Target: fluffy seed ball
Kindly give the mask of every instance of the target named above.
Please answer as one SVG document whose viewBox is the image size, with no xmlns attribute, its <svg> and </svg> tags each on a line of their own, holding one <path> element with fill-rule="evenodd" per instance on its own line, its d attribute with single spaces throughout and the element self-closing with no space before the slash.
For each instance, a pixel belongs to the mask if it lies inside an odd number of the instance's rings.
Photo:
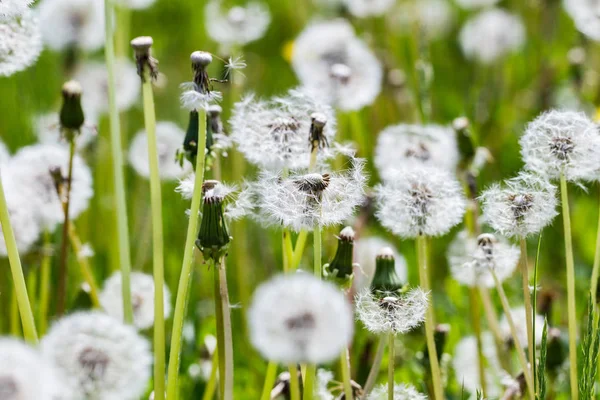
<svg viewBox="0 0 600 400">
<path fill-rule="evenodd" d="M 250 2 L 243 6 L 236 6 L 224 11 L 221 0 L 210 0 L 205 7 L 205 19 L 207 32 L 212 39 L 228 49 L 232 46 L 242 46 L 246 44 L 257 40 L 263 37 L 269 25 L 271 19 L 269 11 L 267 7 L 261 3 L 257 2 Z"/>
<path fill-rule="evenodd" d="M 528 340 L 527 333 L 527 324 L 526 311 L 524 306 L 512 308 L 510 311 L 515 327 L 520 345 L 524 348 L 527 347 Z M 542 331 L 545 321 L 543 317 L 537 314 L 534 315 L 536 330 L 536 334 L 534 340 L 535 345 L 540 345 L 542 340 Z M 500 330 L 503 336 L 506 341 L 512 341 L 513 339 L 507 317 L 503 315 L 499 323 Z"/>
<path fill-rule="evenodd" d="M 573 20 L 577 29 L 582 33 L 593 40 L 597 41 L 600 40 L 600 7 L 597 1 L 589 0 L 564 0 L 563 3 L 565 9 Z"/>
<path fill-rule="evenodd" d="M 415 387 L 411 385 L 405 384 L 395 384 L 394 387 L 393 400 L 427 400 L 427 396 L 417 391 Z M 388 400 L 388 384 L 383 384 L 374 388 L 367 398 L 367 400 Z"/>
<path fill-rule="evenodd" d="M 29 6 L 35 1 L 33 0 L 3 0 L 0 4 L 0 21 L 17 17 L 21 16 L 29 10 Z"/>
<path fill-rule="evenodd" d="M 5 19 L 0 18 L 0 77 L 5 76 L 10 76 L 17 72 L 24 70 L 36 62 L 43 48 L 39 22 L 33 11 L 26 10 L 21 16 L 13 17 Z M 0 2 L 1 7 L 4 2 Z"/>
</svg>

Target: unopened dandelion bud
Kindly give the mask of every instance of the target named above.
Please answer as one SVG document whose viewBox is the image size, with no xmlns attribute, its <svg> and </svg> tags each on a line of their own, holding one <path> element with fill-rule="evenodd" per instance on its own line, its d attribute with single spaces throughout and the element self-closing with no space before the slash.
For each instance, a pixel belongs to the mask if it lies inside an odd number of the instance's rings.
<svg viewBox="0 0 600 400">
<path fill-rule="evenodd" d="M 453 120 L 452 127 L 456 133 L 459 151 L 461 159 L 461 165 L 462 169 L 469 164 L 475 155 L 475 150 L 476 146 L 470 128 L 470 122 L 467 117 L 459 117 Z"/>
<path fill-rule="evenodd" d="M 547 336 L 547 350 L 546 367 L 550 374 L 554 376 L 561 371 L 562 367 L 568 356 L 568 339 L 562 335 L 560 329 L 552 327 L 548 327 Z"/>
<path fill-rule="evenodd" d="M 202 189 L 204 196 L 202 219 L 196 245 L 203 253 L 205 259 L 213 259 L 215 262 L 225 255 L 231 239 L 228 232 L 223 211 L 223 206 L 224 196 L 220 189 L 221 183 L 215 180 L 208 180 L 204 182 Z"/>
<path fill-rule="evenodd" d="M 353 270 L 354 265 L 353 261 L 354 243 L 355 233 L 351 226 L 346 226 L 340 233 L 338 237 L 338 248 L 332 261 L 324 266 L 324 275 L 329 278 L 337 282 L 344 287 L 348 287 L 352 284 Z"/>
<path fill-rule="evenodd" d="M 374 276 L 370 286 L 371 292 L 376 293 L 392 293 L 400 290 L 405 286 L 396 272 L 394 253 L 391 248 L 386 247 L 386 248 L 381 249 L 376 258 L 376 267 Z"/>
<path fill-rule="evenodd" d="M 144 67 L 148 68 L 150 78 L 154 80 L 158 77 L 158 69 L 157 67 L 158 61 L 151 56 L 151 47 L 153 44 L 153 39 L 149 36 L 141 36 L 133 39 L 130 43 L 135 53 L 136 62 L 138 75 L 141 77 L 142 81 L 145 81 L 144 71 Z"/>
<path fill-rule="evenodd" d="M 198 140 L 199 120 L 199 116 L 198 112 L 194 110 L 189 112 L 189 121 L 187 130 L 184 138 L 183 147 L 183 151 L 177 151 L 177 158 L 181 166 L 183 166 L 183 159 L 184 157 L 191 162 L 195 167 L 196 158 L 198 150 Z"/>
<path fill-rule="evenodd" d="M 323 130 L 327 122 L 327 118 L 325 114 L 315 112 L 311 116 L 311 125 L 310 129 L 309 142 L 311 146 L 311 151 L 313 151 L 319 147 L 324 147 L 328 146 L 328 142 Z"/>
<path fill-rule="evenodd" d="M 59 117 L 61 131 L 67 140 L 71 141 L 79 132 L 85 121 L 84 114 L 81 104 L 81 100 L 82 90 L 81 85 L 76 81 L 72 80 L 65 83 L 62 88 L 63 105 L 62 106 Z"/>
</svg>

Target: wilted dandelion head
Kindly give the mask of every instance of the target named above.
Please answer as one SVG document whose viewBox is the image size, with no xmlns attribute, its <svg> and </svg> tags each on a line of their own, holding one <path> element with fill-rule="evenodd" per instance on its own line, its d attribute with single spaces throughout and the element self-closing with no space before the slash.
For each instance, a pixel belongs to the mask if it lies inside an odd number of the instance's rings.
<svg viewBox="0 0 600 400">
<path fill-rule="evenodd" d="M 249 318 L 251 342 L 265 358 L 283 363 L 321 363 L 328 362 L 337 357 L 342 349 L 348 345 L 352 337 L 353 328 L 352 308 L 341 291 L 331 284 L 315 278 L 305 273 L 298 273 L 287 276 L 279 276 L 261 285 L 256 291 L 249 312 Z"/>
<path fill-rule="evenodd" d="M 79 312 L 58 320 L 41 342 L 42 355 L 55 366 L 62 379 L 65 391 L 60 398 L 68 400 L 91 399 L 117 399 L 130 400 L 139 399 L 145 391 L 150 377 L 150 368 L 152 359 L 148 342 L 136 332 L 134 328 L 100 312 Z"/>
<path fill-rule="evenodd" d="M 391 17 L 388 22 L 390 30 L 398 30 L 406 34 L 410 34 L 414 29 L 416 23 L 421 31 L 429 40 L 443 37 L 449 32 L 452 27 L 455 17 L 454 11 L 450 3 L 446 0 L 413 0 L 406 2 L 402 2 L 396 9 L 391 11 Z"/>
<path fill-rule="evenodd" d="M 568 181 L 592 180 L 597 179 L 600 168 L 600 137 L 597 125 L 582 112 L 551 110 L 542 114 L 529 124 L 520 140 L 521 152 L 526 168 L 536 172 L 551 179 L 558 179 L 562 172 Z"/>
<path fill-rule="evenodd" d="M 72 47 L 77 47 L 89 51 L 97 50 L 103 46 L 105 33 L 104 26 L 104 2 L 100 0 L 42 0 L 38 8 L 41 28 L 44 42 L 53 50 L 63 50 Z"/>
<path fill-rule="evenodd" d="M 292 174 L 286 178 L 282 178 L 279 173 L 263 172 L 258 181 L 253 185 L 256 196 L 256 205 L 259 211 L 258 217 L 263 224 L 274 226 L 282 226 L 297 231 L 304 229 L 311 230 L 316 226 L 320 227 L 341 224 L 347 220 L 364 200 L 366 177 L 364 170 L 364 159 L 353 159 L 351 169 L 342 173 L 322 173 Z"/>
<path fill-rule="evenodd" d="M 356 17 L 363 18 L 382 15 L 388 11 L 393 7 L 396 2 L 393 0 L 342 0 L 348 9 L 351 14 Z"/>
<path fill-rule="evenodd" d="M 425 319 L 425 315 L 428 305 L 428 295 L 421 288 L 416 288 L 400 293 L 394 292 L 387 295 L 380 293 L 374 293 L 369 289 L 365 289 L 357 294 L 355 300 L 357 316 L 369 331 L 375 333 L 406 333 L 421 325 Z"/>
<path fill-rule="evenodd" d="M 319 97 L 326 99 L 329 103 L 342 110 L 357 110 L 372 103 L 380 92 L 383 72 L 379 61 L 363 41 L 355 36 L 352 26 L 342 18 L 330 21 L 314 23 L 308 26 L 298 37 L 294 43 L 292 58 L 292 65 L 302 85 Z"/>
<path fill-rule="evenodd" d="M 222 45 L 225 49 L 229 49 L 233 46 L 242 46 L 246 44 L 257 40 L 263 37 L 269 25 L 271 18 L 268 8 L 263 3 L 257 2 L 250 2 L 243 6 L 235 6 L 226 10 L 223 9 L 223 5 L 221 0 L 210 0 L 205 7 L 205 18 L 207 33 L 212 39 Z"/>
<path fill-rule="evenodd" d="M 414 386 L 407 384 L 394 384 L 393 400 L 427 400 L 427 396 L 417 391 L 417 390 Z M 381 384 L 373 389 L 373 391 L 368 395 L 367 400 L 388 400 L 388 384 Z"/>
<path fill-rule="evenodd" d="M 417 168 L 422 165 L 434 166 L 452 172 L 456 167 L 459 160 L 458 147 L 455 133 L 453 129 L 437 125 L 421 125 L 400 124 L 386 127 L 379 135 L 376 144 L 374 162 L 382 179 L 386 180 L 392 178 L 396 175 L 396 169 L 403 167 L 413 167 Z"/>
<path fill-rule="evenodd" d="M 471 237 L 467 231 L 461 231 L 455 238 L 448 248 L 447 257 L 452 277 L 461 284 L 471 287 L 481 286 L 491 288 L 495 286 L 492 269 L 500 282 L 510 277 L 516 268 L 519 260 L 520 252 L 519 248 L 510 244 L 505 240 L 488 234 L 478 238 Z"/>
<path fill-rule="evenodd" d="M 264 100 L 257 99 L 254 95 L 247 96 L 236 104 L 230 121 L 231 131 L 231 137 L 236 143 L 238 148 L 250 162 L 262 168 L 274 170 L 286 168 L 291 169 L 308 168 L 310 161 L 311 145 L 309 140 L 313 121 L 312 117 L 315 112 L 325 116 L 327 122 L 323 128 L 322 133 L 328 143 L 332 143 L 336 130 L 336 120 L 332 108 L 320 102 L 315 98 L 302 90 L 291 90 L 285 96 Z M 318 156 L 321 161 L 332 156 L 333 152 L 329 148 L 319 149 Z"/>
<path fill-rule="evenodd" d="M 354 269 L 354 276 L 353 283 L 354 291 L 358 293 L 369 286 L 374 275 L 376 264 L 376 258 L 383 249 L 388 249 L 392 252 L 392 256 L 395 261 L 395 267 L 396 273 L 402 282 L 407 282 L 407 266 L 405 258 L 399 253 L 395 249 L 394 245 L 383 238 L 377 237 L 364 237 L 355 241 L 354 252 L 354 258 L 357 264 Z"/>
<path fill-rule="evenodd" d="M 376 215 L 381 224 L 395 234 L 407 238 L 413 238 L 420 235 L 431 236 L 437 236 L 445 234 L 454 226 L 460 223 L 465 212 L 466 202 L 459 184 L 455 177 L 448 172 L 438 168 L 423 166 L 399 169 L 385 184 L 376 187 L 377 211 Z"/>
<path fill-rule="evenodd" d="M 526 311 L 524 306 L 516 307 L 511 309 L 510 314 L 514 323 L 520 345 L 524 348 L 526 347 L 528 342 L 527 331 L 527 326 Z M 499 322 L 499 327 L 503 337 L 508 342 L 512 342 L 513 339 L 507 317 L 503 315 Z M 540 345 L 542 340 L 542 328 L 545 324 L 545 320 L 541 315 L 534 314 L 535 324 L 539 329 L 536 328 L 536 333 L 534 339 L 535 345 Z"/>
<path fill-rule="evenodd" d="M 480 375 L 478 360 L 477 339 L 475 336 L 468 336 L 461 339 L 457 344 L 454 350 L 454 355 L 452 361 L 452 365 L 456 375 L 456 381 L 459 387 L 464 387 L 465 391 L 475 394 L 477 390 L 481 390 Z M 495 345 L 493 335 L 489 332 L 483 332 L 481 336 L 482 344 L 482 350 L 487 368 L 484 369 L 484 373 L 486 386 L 486 394 L 492 398 L 496 398 L 501 395 L 502 387 L 500 382 L 505 374 L 500 364 Z"/>
<path fill-rule="evenodd" d="M 138 272 L 132 272 L 130 277 L 131 297 L 133 309 L 134 325 L 139 329 L 146 329 L 152 326 L 154 322 L 154 303 L 155 289 L 153 276 Z M 121 273 L 117 272 L 105 281 L 104 286 L 99 296 L 100 304 L 106 313 L 118 320 L 123 320 L 123 311 L 122 278 Z M 168 318 L 171 310 L 170 293 L 166 285 L 164 287 L 163 295 L 164 303 L 164 317 Z"/>
<path fill-rule="evenodd" d="M 464 9 L 468 9 L 481 8 L 492 6 L 498 3 L 501 0 L 455 0 L 458 5 Z"/>
<path fill-rule="evenodd" d="M 15 73 L 24 70 L 36 62 L 43 48 L 39 22 L 33 11 L 25 10 L 23 14 L 19 16 L 15 16 L 4 19 L 0 17 L 0 77 L 5 76 L 10 76 Z M 0 2 L 0 13 L 3 6 L 6 2 Z"/>
<path fill-rule="evenodd" d="M 160 178 L 165 181 L 175 180 L 184 176 L 191 170 L 191 165 L 188 160 L 183 160 L 184 164 L 183 168 L 175 160 L 176 151 L 179 149 L 185 135 L 185 132 L 174 123 L 165 121 L 161 121 L 156 124 L 156 142 L 158 157 L 158 165 Z M 149 166 L 148 143 L 146 132 L 142 130 L 135 135 L 131 143 L 129 150 L 129 162 L 136 172 L 142 177 L 149 178 L 150 174 Z"/>
<path fill-rule="evenodd" d="M 564 8 L 573 20 L 577 29 L 582 33 L 593 40 L 600 41 L 600 4 L 595 0 L 563 0 Z"/>
<path fill-rule="evenodd" d="M 481 12 L 467 21 L 461 30 L 459 38 L 461 48 L 466 57 L 484 64 L 489 64 L 506 55 L 515 52 L 521 48 L 525 41 L 525 29 L 520 18 L 501 9 L 490 9 Z"/>
<path fill-rule="evenodd" d="M 550 223 L 557 214 L 556 209 L 557 203 L 555 186 L 548 182 L 545 178 L 529 173 L 521 173 L 516 177 L 505 181 L 503 186 L 495 184 L 484 191 L 480 197 L 485 222 L 495 230 L 508 237 L 524 237 L 537 233 Z"/>
<path fill-rule="evenodd" d="M 54 373 L 54 368 L 42 358 L 38 351 L 19 341 L 14 339 L 0 338 L 0 399 L 5 400 L 53 400 L 57 398 L 60 383 Z"/>
</svg>

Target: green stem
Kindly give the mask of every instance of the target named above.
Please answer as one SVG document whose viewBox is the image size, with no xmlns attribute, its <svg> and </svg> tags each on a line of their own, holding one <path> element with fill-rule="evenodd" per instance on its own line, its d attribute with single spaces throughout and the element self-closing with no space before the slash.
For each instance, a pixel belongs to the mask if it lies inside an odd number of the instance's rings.
<svg viewBox="0 0 600 400">
<path fill-rule="evenodd" d="M 313 235 L 314 257 L 314 264 L 313 268 L 314 276 L 321 279 L 321 272 L 322 266 L 321 262 L 322 258 L 321 237 L 321 227 L 317 224 L 314 228 Z"/>
<path fill-rule="evenodd" d="M 395 338 L 394 333 L 389 332 L 388 337 L 389 358 L 388 363 L 388 400 L 394 400 L 394 386 L 395 364 Z"/>
<path fill-rule="evenodd" d="M 218 362 L 218 352 L 215 351 L 212 357 L 211 372 L 209 379 L 206 385 L 205 390 L 203 394 L 202 400 L 212 400 L 216 389 L 217 380 Z"/>
<path fill-rule="evenodd" d="M 350 357 L 348 349 L 344 348 L 341 353 L 340 358 L 340 363 L 341 371 L 343 382 L 344 393 L 346 399 L 353 399 L 353 393 L 351 384 L 350 361 Z"/>
<path fill-rule="evenodd" d="M 51 261 L 52 253 L 50 233 L 46 230 L 44 230 L 43 237 L 42 258 L 40 271 L 41 277 L 38 313 L 38 322 L 40 335 L 42 335 L 46 332 L 48 320 L 48 314 L 50 290 Z"/>
<path fill-rule="evenodd" d="M 386 345 L 386 341 L 384 336 L 380 337 L 376 353 L 371 366 L 367 379 L 363 388 L 364 393 L 362 398 L 366 399 L 371 391 L 375 385 L 381 366 L 382 361 Z"/>
<path fill-rule="evenodd" d="M 122 290 L 124 313 L 124 321 L 129 324 L 133 324 L 133 314 L 130 282 L 131 262 L 128 229 L 127 206 L 125 193 L 124 168 L 121 131 L 118 111 L 116 101 L 115 70 L 115 53 L 113 36 L 114 32 L 114 6 L 112 0 L 105 0 L 105 55 L 107 71 L 107 84 L 108 94 L 111 146 L 115 191 L 117 226 L 117 236 L 119 248 L 119 260 L 122 277 Z"/>
<path fill-rule="evenodd" d="M 21 326 L 19 318 L 19 309 L 18 302 L 15 289 L 11 292 L 10 309 L 10 330 L 11 336 L 16 337 L 21 336 Z"/>
<path fill-rule="evenodd" d="M 571 400 L 578 400 L 577 358 L 577 333 L 576 312 L 575 289 L 575 283 L 574 262 L 569 208 L 568 199 L 567 182 L 564 173 L 561 173 L 560 180 L 561 196 L 561 200 L 563 219 L 566 260 L 567 288 L 568 321 L 569 343 L 570 378 L 571 394 Z"/>
<path fill-rule="evenodd" d="M 157 147 L 156 126 L 155 108 L 153 95 L 152 84 L 149 68 L 146 64 L 143 70 L 142 86 L 145 128 L 147 136 L 150 179 L 151 205 L 153 241 L 153 265 L 154 287 L 154 335 L 153 340 L 155 361 L 154 366 L 154 390 L 155 400 L 164 400 L 165 396 L 165 330 L 164 307 L 164 253 L 163 230 L 161 185 L 159 170 L 159 159 Z"/>
<path fill-rule="evenodd" d="M 313 400 L 314 392 L 314 388 L 316 372 L 316 365 L 307 365 L 305 373 L 304 387 L 303 396 L 303 400 Z M 290 373 L 292 373 L 292 369 L 290 367 Z M 292 399 L 293 400 L 293 396 Z"/>
<path fill-rule="evenodd" d="M 287 229 L 283 229 L 282 244 L 284 253 L 283 262 L 283 269 L 285 273 L 289 272 L 294 270 L 293 259 L 294 251 L 291 238 L 291 232 Z"/>
<path fill-rule="evenodd" d="M 592 274 L 591 279 L 591 289 L 592 303 L 597 309 L 597 303 L 596 305 L 597 300 L 598 280 L 600 277 L 600 211 L 599 216 L 597 228 L 597 233 L 595 254 L 594 258 Z"/>
<path fill-rule="evenodd" d="M 194 187 L 185 244 L 183 261 L 178 288 L 176 303 L 173 318 L 173 328 L 168 369 L 167 396 L 167 400 L 176 400 L 178 392 L 178 378 L 182 341 L 182 334 L 189 288 L 191 281 L 193 256 L 198 225 L 198 215 L 202 198 L 202 188 L 204 177 L 205 151 L 198 151 Z M 206 111 L 202 109 L 198 111 L 199 124 L 198 149 L 204 149 L 206 141 Z"/>
<path fill-rule="evenodd" d="M 532 305 L 532 310 L 534 316 L 537 311 L 537 292 L 538 274 L 539 260 L 541 247 L 542 237 L 542 233 L 540 232 L 538 239 L 537 249 L 535 261 L 534 272 L 533 292 Z M 533 378 L 535 389 L 536 396 L 538 396 L 538 388 L 537 369 L 534 363 L 533 374 Z M 536 319 L 532 316 L 532 337 L 535 338 L 536 336 Z M 534 360 L 536 360 L 536 355 L 534 351 Z"/>
<path fill-rule="evenodd" d="M 435 326 L 433 310 L 434 310 L 433 297 L 430 292 L 429 277 L 427 258 L 427 238 L 421 235 L 417 237 L 417 251 L 419 266 L 420 285 L 423 290 L 430 294 L 430 303 L 426 313 L 425 327 L 428 353 L 429 357 L 435 399 L 444 399 L 444 394 L 442 385 L 437 352 L 434 339 L 434 332 Z"/>
<path fill-rule="evenodd" d="M 528 265 L 527 244 L 525 238 L 521 236 L 520 241 L 520 264 L 522 280 L 522 285 L 525 309 L 526 317 L 526 323 L 528 355 L 529 364 L 532 370 L 532 377 L 535 373 L 535 345 L 533 337 L 533 330 L 532 323 L 534 314 L 532 309 L 531 300 L 531 294 L 529 288 L 529 270 Z"/>
<path fill-rule="evenodd" d="M 277 370 L 278 368 L 277 363 L 271 361 L 268 364 L 265 379 L 263 386 L 263 390 L 261 395 L 260 400 L 270 400 L 270 394 L 273 388 L 276 381 L 277 375 Z"/>
<path fill-rule="evenodd" d="M 82 274 L 90 289 L 90 298 L 94 307 L 96 308 L 100 308 L 99 294 L 99 290 L 93 274 L 91 266 L 87 257 L 82 254 L 82 248 L 83 246 L 77 232 L 73 221 L 68 221 L 69 228 L 68 232 L 71 245 L 72 246 L 81 269 Z"/>
<path fill-rule="evenodd" d="M 308 231 L 302 230 L 299 234 L 297 238 L 296 243 L 293 254 L 292 265 L 291 264 L 292 270 L 298 269 L 308 238 Z"/>
<path fill-rule="evenodd" d="M 233 355 L 232 332 L 230 309 L 225 263 L 225 258 L 222 256 L 218 263 L 213 261 L 214 275 L 214 282 L 215 310 L 217 330 L 217 348 L 219 360 L 219 376 L 220 398 L 224 400 L 233 400 Z"/>
<path fill-rule="evenodd" d="M 497 354 L 499 358 L 501 365 L 505 370 L 510 369 L 505 355 L 504 346 L 504 340 L 498 322 L 498 316 L 492 302 L 489 290 L 485 287 L 482 286 L 478 288 L 482 302 L 489 329 L 490 329 L 493 335 Z"/>
<path fill-rule="evenodd" d="M 469 291 L 471 318 L 473 330 L 476 338 L 478 367 L 479 375 L 479 383 L 482 391 L 482 395 L 485 397 L 486 390 L 485 371 L 485 360 L 483 352 L 482 333 L 480 317 L 481 313 L 479 300 L 476 287 L 471 287 Z"/>
</svg>

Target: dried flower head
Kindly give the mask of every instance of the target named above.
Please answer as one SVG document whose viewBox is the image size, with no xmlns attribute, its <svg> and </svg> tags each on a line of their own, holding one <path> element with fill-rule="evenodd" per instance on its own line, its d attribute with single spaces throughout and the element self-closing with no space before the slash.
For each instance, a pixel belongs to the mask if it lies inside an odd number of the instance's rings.
<svg viewBox="0 0 600 400">
<path fill-rule="evenodd" d="M 400 293 L 394 292 L 387 295 L 367 289 L 362 291 L 357 294 L 355 300 L 357 316 L 369 331 L 375 333 L 406 333 L 419 326 L 425 321 L 425 315 L 428 305 L 428 295 L 421 288 L 415 288 L 410 290 L 404 290 Z"/>
<path fill-rule="evenodd" d="M 551 179 L 558 179 L 563 172 L 568 181 L 593 180 L 597 178 L 600 167 L 600 137 L 597 125 L 590 120 L 584 113 L 569 111 L 552 110 L 542 114 L 529 124 L 520 140 L 521 152 L 526 168 L 536 172 Z"/>
<path fill-rule="evenodd" d="M 549 225 L 557 214 L 556 209 L 557 203 L 555 186 L 550 183 L 544 178 L 534 174 L 526 173 L 521 173 L 516 177 L 505 181 L 503 187 L 496 183 L 484 191 L 480 197 L 484 220 L 495 230 L 508 237 L 525 237 L 529 235 L 539 233 L 545 226 Z"/>
<path fill-rule="evenodd" d="M 58 320 L 41 342 L 42 355 L 55 366 L 62 380 L 65 391 L 59 399 L 72 400 L 88 399 L 109 400 L 115 399 L 130 400 L 139 399 L 145 392 L 150 375 L 152 359 L 148 342 L 136 332 L 133 327 L 125 325 L 109 316 L 99 312 L 79 312 Z"/>
<path fill-rule="evenodd" d="M 393 7 L 396 2 L 393 0 L 343 0 L 345 5 L 348 9 L 351 14 L 356 17 L 363 18 L 382 15 L 388 11 Z"/>
<path fill-rule="evenodd" d="M 456 375 L 456 382 L 460 387 L 464 387 L 465 391 L 474 394 L 477 390 L 481 390 L 481 384 L 478 360 L 477 339 L 475 336 L 468 336 L 461 339 L 457 344 L 454 350 L 454 356 L 452 360 L 452 365 Z M 489 332 L 483 332 L 481 336 L 482 344 L 482 350 L 486 366 L 484 372 L 486 387 L 486 394 L 492 398 L 498 398 L 502 392 L 501 382 L 507 374 L 502 368 L 497 353 L 493 335 Z"/>
<path fill-rule="evenodd" d="M 211 79 L 208 74 L 207 69 L 208 65 L 212 62 L 213 58 L 210 53 L 202 51 L 195 51 L 190 55 L 190 59 L 193 73 L 193 80 L 190 82 L 184 82 L 179 86 L 183 91 L 180 97 L 182 107 L 190 112 L 194 112 L 201 109 L 207 109 L 213 103 L 222 99 L 221 93 L 212 90 Z"/>
<path fill-rule="evenodd" d="M 329 103 L 342 110 L 358 110 L 365 106 L 372 104 L 381 90 L 381 83 L 383 74 L 381 64 L 365 43 L 355 36 L 353 28 L 346 20 L 338 19 L 332 21 L 312 23 L 295 39 L 292 57 L 292 65 L 302 85 L 306 87 L 317 95 L 326 99 Z"/>
<path fill-rule="evenodd" d="M 446 0 L 411 0 L 406 2 L 402 2 L 396 9 L 391 11 L 391 17 L 388 22 L 391 30 L 398 30 L 406 34 L 410 34 L 414 29 L 416 23 L 421 31 L 428 39 L 432 40 L 444 37 L 451 29 L 455 19 L 455 13 L 450 3 Z"/>
<path fill-rule="evenodd" d="M 130 277 L 131 281 L 131 294 L 133 310 L 134 324 L 138 329 L 146 329 L 154 325 L 154 303 L 155 289 L 153 276 L 138 272 L 132 272 Z M 100 304 L 107 314 L 118 320 L 123 320 L 122 274 L 118 271 L 105 281 L 103 288 L 99 296 Z M 163 297 L 164 299 L 164 317 L 168 318 L 171 312 L 170 293 L 167 286 L 165 284 Z"/>
<path fill-rule="evenodd" d="M 284 363 L 321 363 L 328 362 L 337 357 L 342 349 L 349 345 L 353 332 L 353 322 L 351 306 L 341 292 L 331 284 L 320 280 L 308 274 L 300 272 L 296 274 L 285 276 L 279 276 L 260 286 L 256 291 L 248 315 L 250 327 L 251 342 L 261 353 L 267 359 Z"/>
<path fill-rule="evenodd" d="M 366 177 L 364 173 L 364 159 L 354 159 L 350 170 L 343 173 L 328 174 L 324 173 L 292 174 L 286 178 L 282 178 L 279 173 L 263 172 L 258 181 L 252 186 L 255 194 L 259 220 L 265 225 L 286 227 L 295 231 L 306 230 L 312 230 L 316 225 L 321 227 L 340 224 L 347 220 L 364 200 Z"/>
<path fill-rule="evenodd" d="M 402 282 L 407 282 L 408 273 L 407 272 L 407 264 L 405 258 L 399 253 L 395 249 L 394 245 L 383 238 L 377 237 L 363 237 L 356 241 L 354 246 L 355 252 L 354 258 L 358 265 L 355 266 L 353 284 L 354 292 L 358 293 L 369 286 L 374 276 L 376 265 L 376 257 L 380 254 L 383 249 L 388 249 L 395 261 L 395 267 L 396 273 Z"/>
<path fill-rule="evenodd" d="M 458 147 L 455 133 L 453 129 L 437 125 L 421 125 L 400 124 L 386 127 L 378 136 L 374 161 L 382 179 L 387 180 L 396 175 L 396 169 L 403 166 L 417 168 L 422 165 L 428 165 L 438 167 L 451 172 L 455 170 L 459 160 Z"/>
<path fill-rule="evenodd" d="M 30 5 L 35 1 L 33 0 L 5 0 L 0 3 L 0 21 L 14 18 L 19 17 L 26 13 L 29 9 Z"/>
<path fill-rule="evenodd" d="M 513 307 L 510 312 L 517 333 L 517 337 L 522 347 L 525 348 L 528 342 L 527 334 L 526 311 L 524 306 Z M 507 342 L 511 342 L 513 339 L 511 333 L 510 326 L 506 317 L 506 315 L 503 315 L 499 323 L 500 330 L 504 338 Z M 536 313 L 534 317 L 536 326 L 541 328 L 536 330 L 534 341 L 536 345 L 540 345 L 542 340 L 542 328 L 545 323 L 545 319 Z"/>
<path fill-rule="evenodd" d="M 483 286 L 489 288 L 495 287 L 495 282 L 492 273 L 492 269 L 501 283 L 512 275 L 517 266 L 520 255 L 519 248 L 508 243 L 505 239 L 487 234 L 482 235 L 478 238 L 471 237 L 467 231 L 461 231 L 455 238 L 448 248 L 447 257 L 452 277 L 461 284 L 471 287 Z"/>
<path fill-rule="evenodd" d="M 325 139 L 328 143 L 332 143 L 336 130 L 336 122 L 334 113 L 331 107 L 321 103 L 312 96 L 301 90 L 290 90 L 285 96 L 275 97 L 268 100 L 261 100 L 252 95 L 247 96 L 236 104 L 230 121 L 232 141 L 236 142 L 238 148 L 250 162 L 262 168 L 271 170 L 308 168 L 310 161 L 311 145 L 309 141 L 313 113 L 318 113 L 324 115 L 327 121 L 322 132 Z M 332 156 L 332 152 L 329 148 L 319 149 L 318 156 L 320 160 L 324 160 Z"/>
<path fill-rule="evenodd" d="M 399 169 L 386 183 L 377 187 L 376 192 L 378 207 L 376 215 L 381 224 L 395 234 L 407 238 L 413 238 L 420 235 L 431 236 L 439 236 L 445 234 L 454 226 L 461 222 L 465 211 L 466 203 L 460 184 L 451 174 L 439 168 L 422 166 L 418 167 Z"/>
<path fill-rule="evenodd" d="M 595 0 L 564 0 L 563 3 L 565 9 L 573 20 L 577 29 L 582 33 L 593 40 L 600 40 L 600 3 Z"/>
<path fill-rule="evenodd" d="M 407 384 L 394 384 L 393 400 L 427 400 L 427 396 L 417 391 L 417 390 L 414 386 Z M 383 384 L 374 388 L 372 392 L 368 395 L 367 400 L 385 400 L 389 399 L 388 390 L 388 384 Z"/>
<path fill-rule="evenodd" d="M 487 7 L 492 6 L 498 3 L 501 0 L 456 0 L 457 4 L 464 9 L 468 9 L 483 8 Z"/>
<path fill-rule="evenodd" d="M 168 181 L 175 180 L 184 176 L 191 170 L 191 163 L 185 159 L 183 169 L 175 159 L 175 154 L 181 143 L 185 135 L 184 131 L 174 123 L 165 121 L 161 121 L 156 124 L 156 143 L 158 155 L 158 163 L 159 173 L 161 180 Z M 150 174 L 149 168 L 148 147 L 147 136 L 145 130 L 141 130 L 135 135 L 131 143 L 129 150 L 129 162 L 136 172 L 142 177 L 149 178 Z"/>
<path fill-rule="evenodd" d="M 461 48 L 466 57 L 484 64 L 490 64 L 502 57 L 515 52 L 521 48 L 525 41 L 525 29 L 520 18 L 501 9 L 490 9 L 481 12 L 467 21 L 461 30 L 459 38 Z"/>
<path fill-rule="evenodd" d="M 223 10 L 222 0 L 210 0 L 205 7 L 205 17 L 207 33 L 212 39 L 220 44 L 226 49 L 230 49 L 234 46 L 238 47 L 257 40 L 263 37 L 269 25 L 271 18 L 268 8 L 264 4 L 257 2 L 250 2 L 243 6 L 236 6 L 227 10 Z"/>
<path fill-rule="evenodd" d="M 38 8 L 41 28 L 44 41 L 52 50 L 62 50 L 75 47 L 90 51 L 98 50 L 103 46 L 105 33 L 104 26 L 104 4 L 102 0 L 42 0 Z"/>
<path fill-rule="evenodd" d="M 21 16 L 4 19 L 0 18 L 0 76 L 10 76 L 17 72 L 24 70 L 36 62 L 43 48 L 39 22 L 33 11 L 25 11 Z M 4 2 L 0 2 L 1 8 Z"/>
<path fill-rule="evenodd" d="M 38 351 L 19 341 L 14 339 L 0 338 L 0 399 L 5 400 L 53 400 L 57 398 L 60 383 L 54 373 L 54 368 L 42 358 Z M 36 382 L 31 382 L 33 377 Z"/>
</svg>

